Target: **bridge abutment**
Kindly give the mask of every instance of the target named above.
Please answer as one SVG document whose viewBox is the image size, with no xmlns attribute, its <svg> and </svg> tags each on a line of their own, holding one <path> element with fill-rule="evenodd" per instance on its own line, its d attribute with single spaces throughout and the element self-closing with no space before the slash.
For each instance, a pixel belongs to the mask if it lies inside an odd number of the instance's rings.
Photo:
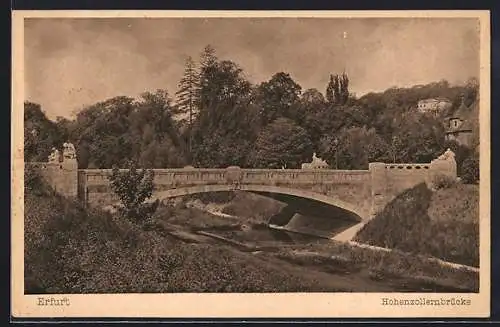
<svg viewBox="0 0 500 327">
<path fill-rule="evenodd" d="M 371 190 L 372 203 L 369 218 L 374 217 L 379 211 L 383 209 L 387 201 L 387 174 L 386 163 L 376 162 L 374 163 L 369 163 Z"/>
</svg>

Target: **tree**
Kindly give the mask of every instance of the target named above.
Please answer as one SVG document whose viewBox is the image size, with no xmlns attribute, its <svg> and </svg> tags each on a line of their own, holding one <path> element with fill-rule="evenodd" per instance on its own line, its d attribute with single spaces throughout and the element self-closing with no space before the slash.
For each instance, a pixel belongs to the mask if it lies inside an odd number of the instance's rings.
<svg viewBox="0 0 500 327">
<path fill-rule="evenodd" d="M 324 105 L 325 103 L 325 99 L 322 93 L 318 91 L 318 90 L 314 88 L 311 88 L 304 91 L 301 96 L 301 103 L 307 104 L 311 104 L 313 106 L 320 105 Z"/>
<path fill-rule="evenodd" d="M 193 162 L 196 166 L 207 167 L 223 167 L 229 165 L 243 165 L 246 160 L 246 154 L 254 139 L 256 122 L 254 107 L 251 103 L 251 84 L 245 79 L 242 69 L 236 64 L 227 60 L 213 63 L 205 69 L 201 67 L 204 74 L 202 85 L 200 89 L 202 101 L 200 113 L 193 128 Z"/>
<path fill-rule="evenodd" d="M 139 171 L 137 169 L 137 164 L 134 162 L 129 162 L 128 169 L 124 172 L 120 172 L 117 166 L 113 166 L 112 174 L 109 178 L 111 188 L 120 199 L 122 206 L 118 208 L 123 215 L 134 222 L 142 222 L 150 218 L 157 208 L 159 203 L 158 201 L 151 204 L 147 204 L 144 202 L 152 196 L 153 188 L 153 180 L 154 174 L 152 170 L 147 170 L 143 169 Z"/>
<path fill-rule="evenodd" d="M 235 108 L 248 100 L 250 94 L 251 86 L 249 82 L 244 78 L 242 69 L 236 63 L 226 60 L 224 60 L 206 68 L 202 67 L 202 83 L 200 89 L 200 94 L 201 103 L 198 127 L 204 129 L 224 128 L 228 114 Z"/>
<path fill-rule="evenodd" d="M 138 139 L 130 133 L 132 125 L 129 119 L 135 108 L 134 99 L 129 97 L 122 96 L 118 96 L 93 105 L 78 113 L 77 118 L 77 127 L 74 132 L 77 141 L 76 148 L 80 167 L 85 168 L 89 167 L 96 168 L 107 168 L 117 165 L 123 164 L 129 159 L 134 157 L 133 148 Z M 83 153 L 84 160 L 80 160 L 80 153 Z"/>
<path fill-rule="evenodd" d="M 181 114 L 187 114 L 189 123 L 188 131 L 189 135 L 188 151 L 191 153 L 192 145 L 192 132 L 193 116 L 198 113 L 199 93 L 199 77 L 193 60 L 190 56 L 186 59 L 184 75 L 179 83 L 179 88 L 176 93 L 177 99 L 177 105 L 180 110 Z"/>
<path fill-rule="evenodd" d="M 349 79 L 346 73 L 341 74 L 343 75 L 330 75 L 330 79 L 326 89 L 326 98 L 329 104 L 334 105 L 342 105 L 346 104 L 349 98 Z"/>
<path fill-rule="evenodd" d="M 442 123 L 432 117 L 415 112 L 399 115 L 393 122 L 393 128 L 394 132 L 392 137 L 396 137 L 398 141 L 394 149 L 396 153 L 396 158 L 401 162 L 427 163 L 434 159 L 444 151 L 445 143 L 445 138 L 444 127 Z"/>
<path fill-rule="evenodd" d="M 144 133 L 147 127 L 152 127 L 150 140 L 144 140 L 148 143 L 154 139 L 160 143 L 167 141 L 177 150 L 178 154 L 177 156 L 183 160 L 189 155 L 186 144 L 180 136 L 180 132 L 177 127 L 172 117 L 173 110 L 168 92 L 164 90 L 158 90 L 154 93 L 148 92 L 143 93 L 140 100 L 135 104 L 137 108 L 135 114 L 130 116 L 131 124 L 135 124 L 139 122 L 138 128 L 140 133 Z M 147 136 L 147 134 L 143 134 L 143 138 Z"/>
<path fill-rule="evenodd" d="M 337 135 L 327 135 L 323 137 L 321 141 L 320 154 L 327 162 L 331 166 L 340 169 L 367 169 L 369 163 L 378 161 L 387 162 L 390 157 L 390 150 L 388 145 L 381 136 L 377 134 L 374 128 L 359 127 L 343 128 Z"/>
<path fill-rule="evenodd" d="M 294 118 L 292 108 L 298 102 L 301 91 L 301 86 L 294 81 L 288 73 L 280 72 L 281 73 L 274 74 L 269 81 L 260 84 L 257 90 L 257 105 L 261 107 L 261 113 L 260 113 L 263 125 L 267 124 L 279 117 Z"/>
<path fill-rule="evenodd" d="M 162 162 L 166 166 L 156 168 L 165 168 L 170 166 L 177 167 L 179 161 L 183 161 L 186 153 L 186 146 L 172 118 L 172 109 L 171 100 L 167 91 L 159 89 L 153 92 L 149 91 L 142 93 L 138 99 L 126 97 L 115 97 L 90 106 L 78 113 L 76 121 L 72 125 L 71 138 L 75 139 L 79 168 L 109 168 L 115 165 L 122 166 L 129 160 L 141 161 L 148 165 L 153 163 L 143 158 L 154 158 L 156 163 Z M 153 142 L 160 144 L 168 143 L 176 152 L 176 156 L 169 152 L 168 158 L 159 158 L 159 152 L 150 150 Z"/>
<path fill-rule="evenodd" d="M 464 102 L 466 106 L 469 106 L 479 99 L 479 82 L 477 78 L 473 77 L 467 80 L 465 87 Z"/>
<path fill-rule="evenodd" d="M 343 73 L 343 74 L 337 77 L 339 81 L 339 100 L 340 104 L 346 104 L 349 98 L 350 93 L 349 92 L 349 79 L 346 73 Z"/>
<path fill-rule="evenodd" d="M 312 156 L 312 144 L 306 130 L 296 124 L 291 120 L 286 118 L 280 117 L 264 128 L 259 135 L 255 143 L 250 160 L 253 166 L 259 168 L 300 168 L 301 164 L 310 160 Z"/>
<path fill-rule="evenodd" d="M 326 98 L 329 104 L 332 104 L 336 102 L 335 94 L 335 90 L 337 90 L 338 89 L 337 80 L 333 75 L 330 75 L 325 94 L 326 94 Z"/>
<path fill-rule="evenodd" d="M 465 159 L 462 164 L 460 171 L 461 178 L 464 183 L 470 184 L 478 182 L 480 177 L 479 156 L 477 152 L 475 152 Z"/>
<path fill-rule="evenodd" d="M 325 120 L 326 114 L 326 101 L 323 95 L 316 89 L 309 89 L 304 91 L 301 97 L 299 109 L 295 117 L 296 117 L 295 121 L 307 131 L 310 136 L 314 148 L 317 152 L 320 139 L 326 129 L 325 124 L 328 122 Z"/>
<path fill-rule="evenodd" d="M 202 69 L 215 65 L 217 61 L 216 51 L 213 47 L 213 46 L 209 44 L 204 47 L 204 48 L 200 56 L 200 62 Z"/>
<path fill-rule="evenodd" d="M 51 152 L 52 147 L 59 148 L 65 140 L 62 133 L 57 124 L 47 118 L 40 105 L 32 102 L 24 102 L 24 161 L 47 161 L 47 157 Z"/>
<path fill-rule="evenodd" d="M 74 127 L 73 121 L 70 120 L 64 117 L 58 116 L 57 115 L 55 124 L 58 131 L 62 140 L 68 140 L 72 141 L 71 138 L 72 130 Z"/>
<path fill-rule="evenodd" d="M 394 135 L 391 139 L 390 149 L 391 153 L 392 163 L 395 163 L 399 161 L 398 154 L 398 149 L 401 149 L 402 145 L 402 142 L 398 136 Z"/>
<path fill-rule="evenodd" d="M 217 68 L 218 58 L 217 58 L 215 49 L 211 45 L 207 45 L 203 50 L 200 56 L 199 84 L 198 96 L 199 104 L 199 110 L 202 111 L 211 105 L 212 96 L 210 87 L 213 82 Z"/>
</svg>

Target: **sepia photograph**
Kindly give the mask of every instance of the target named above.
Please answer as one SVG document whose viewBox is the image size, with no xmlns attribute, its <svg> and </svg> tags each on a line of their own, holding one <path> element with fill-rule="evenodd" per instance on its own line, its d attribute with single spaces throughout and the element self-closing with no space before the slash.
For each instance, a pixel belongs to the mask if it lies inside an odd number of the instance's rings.
<svg viewBox="0 0 500 327">
<path fill-rule="evenodd" d="M 489 111 L 489 20 L 488 11 L 428 12 L 244 12 L 26 12 L 13 12 L 13 32 L 12 266 L 13 310 L 22 316 L 255 316 L 479 316 L 489 315 Z"/>
</svg>

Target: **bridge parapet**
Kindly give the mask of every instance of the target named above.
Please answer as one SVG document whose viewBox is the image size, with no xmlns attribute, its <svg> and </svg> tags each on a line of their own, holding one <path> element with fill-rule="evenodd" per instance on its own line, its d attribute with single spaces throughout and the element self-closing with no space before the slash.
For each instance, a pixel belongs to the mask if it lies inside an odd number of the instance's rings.
<svg viewBox="0 0 500 327">
<path fill-rule="evenodd" d="M 154 169 L 154 184 L 176 184 L 187 183 L 204 184 L 206 183 L 225 184 L 229 182 L 236 182 L 247 184 L 263 184 L 282 183 L 299 184 L 322 183 L 330 184 L 337 183 L 362 183 L 369 180 L 369 170 L 334 170 L 306 171 L 298 169 L 293 170 L 269 169 L 238 169 L 234 167 L 224 169 L 199 169 L 195 168 L 183 169 Z M 84 182 L 88 185 L 109 185 L 108 177 L 112 174 L 112 170 L 108 169 L 82 169 L 78 171 L 82 177 L 80 181 Z M 119 171 L 125 172 L 126 168 Z"/>
<path fill-rule="evenodd" d="M 453 152 L 448 149 L 444 154 L 428 163 L 395 163 L 391 164 L 381 163 L 370 163 L 369 169 L 371 176 L 372 198 L 373 203 L 372 208 L 372 216 L 380 210 L 390 201 L 396 196 L 405 190 L 421 183 L 431 184 L 436 176 L 441 175 L 454 179 L 457 179 L 457 170 L 456 163 Z"/>
<path fill-rule="evenodd" d="M 243 169 L 239 167 L 230 167 L 223 169 L 190 168 L 164 169 L 153 169 L 154 175 L 154 187 L 156 192 L 195 186 L 224 185 L 229 186 L 229 189 L 240 189 L 241 185 L 256 186 L 278 186 L 296 189 L 309 190 L 324 194 L 334 195 L 336 193 L 347 202 L 353 197 L 358 197 L 365 194 L 365 190 L 370 184 L 370 170 L 325 170 L 279 169 Z M 112 169 L 80 169 L 78 181 L 80 199 L 86 203 L 106 203 L 117 198 L 111 191 L 108 178 L 112 173 Z M 126 168 L 119 171 L 126 172 Z"/>
<path fill-rule="evenodd" d="M 368 170 L 293 169 L 244 169 L 234 166 L 223 169 L 201 168 L 153 169 L 155 192 L 175 190 L 172 194 L 183 194 L 182 188 L 205 187 L 209 189 L 237 190 L 246 188 L 254 190 L 265 188 L 278 188 L 289 193 L 293 190 L 300 190 L 304 194 L 310 192 L 335 198 L 348 203 L 354 204 L 363 212 L 369 212 L 373 215 L 383 208 L 392 198 L 406 189 L 423 182 L 429 183 L 438 174 L 456 178 L 456 164 L 453 153 L 449 150 L 442 155 L 429 163 L 420 164 L 408 163 L 391 164 L 383 163 L 370 163 Z M 30 163 L 31 166 L 41 171 L 45 179 L 62 195 L 73 197 L 77 195 L 83 202 L 100 205 L 116 199 L 109 186 L 109 177 L 112 173 L 112 169 L 77 169 L 76 158 L 64 158 L 63 162 Z M 128 171 L 122 168 L 122 172 Z"/>
</svg>

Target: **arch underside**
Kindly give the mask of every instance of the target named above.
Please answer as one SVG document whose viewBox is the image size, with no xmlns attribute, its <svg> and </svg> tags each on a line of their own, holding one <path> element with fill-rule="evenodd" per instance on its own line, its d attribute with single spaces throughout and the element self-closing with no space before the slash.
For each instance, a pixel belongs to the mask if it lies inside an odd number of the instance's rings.
<svg viewBox="0 0 500 327">
<path fill-rule="evenodd" d="M 330 196 L 307 190 L 265 185 L 239 185 L 236 187 L 233 185 L 203 185 L 199 186 L 183 187 L 157 192 L 154 193 L 150 201 L 160 200 L 199 193 L 235 191 L 245 191 L 268 197 L 287 204 L 294 211 L 303 215 L 318 216 L 324 216 L 355 221 L 363 221 L 364 215 L 354 205 Z"/>
</svg>

